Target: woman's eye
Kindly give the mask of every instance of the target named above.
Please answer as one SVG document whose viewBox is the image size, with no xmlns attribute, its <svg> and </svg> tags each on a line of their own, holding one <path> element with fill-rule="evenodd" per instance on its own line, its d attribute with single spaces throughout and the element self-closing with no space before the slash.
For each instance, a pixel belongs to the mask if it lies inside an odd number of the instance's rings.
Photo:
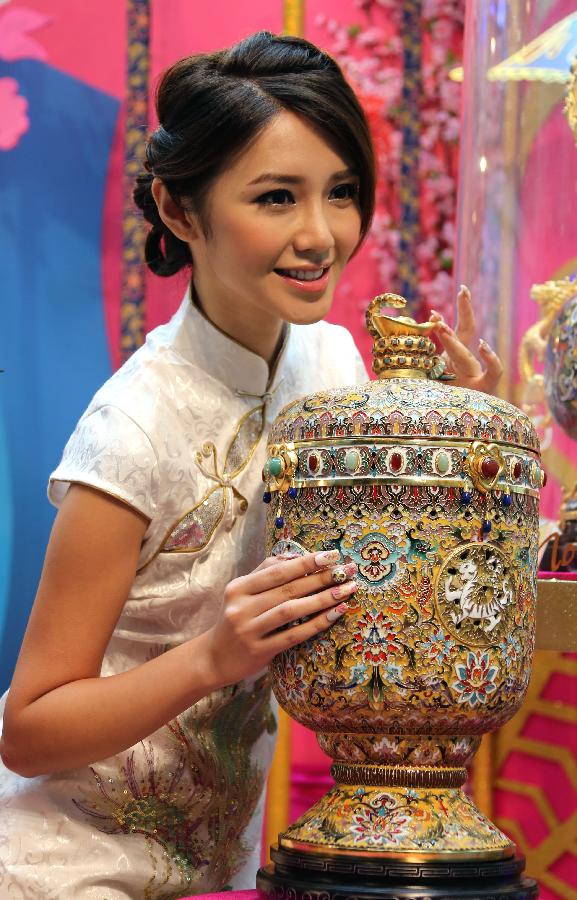
<svg viewBox="0 0 577 900">
<path fill-rule="evenodd" d="M 349 200 L 358 198 L 359 186 L 357 183 L 344 183 L 336 186 L 331 192 L 330 199 L 341 200 Z"/>
<path fill-rule="evenodd" d="M 256 202 L 263 205 L 277 206 L 284 205 L 294 202 L 294 199 L 290 191 L 283 189 L 277 189 L 268 192 L 258 197 Z"/>
</svg>

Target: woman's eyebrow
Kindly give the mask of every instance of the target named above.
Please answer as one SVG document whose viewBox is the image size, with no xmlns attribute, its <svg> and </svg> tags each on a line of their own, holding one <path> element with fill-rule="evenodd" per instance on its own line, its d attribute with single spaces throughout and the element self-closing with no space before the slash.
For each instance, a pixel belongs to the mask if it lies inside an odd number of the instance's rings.
<svg viewBox="0 0 577 900">
<path fill-rule="evenodd" d="M 260 175 L 249 183 L 249 186 L 265 183 L 289 184 L 292 185 L 303 183 L 306 179 L 300 176 L 277 173 L 267 172 Z M 329 181 L 334 181 L 348 177 L 354 177 L 358 174 L 352 169 L 347 168 L 334 173 L 330 176 Z"/>
</svg>

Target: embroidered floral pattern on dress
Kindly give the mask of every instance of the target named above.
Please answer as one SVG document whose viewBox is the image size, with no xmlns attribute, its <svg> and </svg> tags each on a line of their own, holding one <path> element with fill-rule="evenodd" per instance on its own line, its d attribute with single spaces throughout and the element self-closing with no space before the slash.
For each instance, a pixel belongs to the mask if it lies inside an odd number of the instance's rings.
<svg viewBox="0 0 577 900">
<path fill-rule="evenodd" d="M 165 731 L 174 743 L 173 765 L 158 766 L 151 743 L 142 742 L 138 754 L 131 750 L 116 778 L 104 778 L 93 767 L 94 790 L 82 799 L 72 800 L 78 809 L 94 820 L 97 828 L 106 833 L 142 836 L 147 840 L 151 859 L 151 874 L 143 894 L 144 900 L 174 900 L 197 884 L 206 885 L 207 874 L 215 889 L 223 889 L 240 868 L 251 848 L 244 845 L 242 836 L 253 814 L 264 786 L 265 773 L 251 760 L 251 749 L 260 737 L 275 730 L 276 724 L 270 708 L 268 676 L 263 676 L 248 690 L 238 685 L 217 692 L 169 724 Z M 180 882 L 177 890 L 165 891 L 166 882 L 174 883 L 175 876 Z M 163 858 L 159 864 L 155 845 L 161 848 Z"/>
</svg>

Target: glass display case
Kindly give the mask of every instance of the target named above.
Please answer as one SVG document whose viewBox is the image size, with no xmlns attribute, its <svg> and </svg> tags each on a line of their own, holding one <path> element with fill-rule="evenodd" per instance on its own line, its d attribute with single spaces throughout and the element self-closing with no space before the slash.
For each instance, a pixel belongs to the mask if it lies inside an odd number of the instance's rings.
<svg viewBox="0 0 577 900">
<path fill-rule="evenodd" d="M 542 496 L 542 514 L 557 521 L 564 491 L 572 491 L 577 481 L 577 388 L 576 316 L 566 308 L 577 294 L 577 216 L 577 146 L 571 126 L 577 130 L 574 98 L 568 85 L 577 51 L 577 14 L 573 0 L 529 0 L 522 2 L 480 2 L 468 4 L 464 73 L 459 204 L 460 247 L 457 262 L 457 280 L 471 286 L 481 331 L 505 362 L 502 395 L 528 411 L 540 429 L 549 483 Z M 562 307 L 566 309 L 564 325 L 556 321 Z"/>
</svg>

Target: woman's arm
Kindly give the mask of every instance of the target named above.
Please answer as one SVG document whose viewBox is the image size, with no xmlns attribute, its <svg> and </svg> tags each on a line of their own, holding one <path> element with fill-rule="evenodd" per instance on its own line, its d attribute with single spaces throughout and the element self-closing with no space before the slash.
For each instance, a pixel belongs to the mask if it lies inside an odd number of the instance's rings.
<svg viewBox="0 0 577 900">
<path fill-rule="evenodd" d="M 103 655 L 134 579 L 139 552 L 147 521 L 139 513 L 91 488 L 71 486 L 54 524 L 38 592 L 7 701 L 0 752 L 7 767 L 27 777 L 77 767 L 119 753 L 146 737 L 213 690 L 258 672 L 277 652 L 312 636 L 329 625 L 326 612 L 340 601 L 327 566 L 331 559 L 308 556 L 285 562 L 270 561 L 246 577 L 237 579 L 228 586 L 221 618 L 211 630 L 127 672 L 109 677 L 99 677 Z M 279 626 L 308 614 L 314 617 L 305 624 L 278 632 Z"/>
</svg>

